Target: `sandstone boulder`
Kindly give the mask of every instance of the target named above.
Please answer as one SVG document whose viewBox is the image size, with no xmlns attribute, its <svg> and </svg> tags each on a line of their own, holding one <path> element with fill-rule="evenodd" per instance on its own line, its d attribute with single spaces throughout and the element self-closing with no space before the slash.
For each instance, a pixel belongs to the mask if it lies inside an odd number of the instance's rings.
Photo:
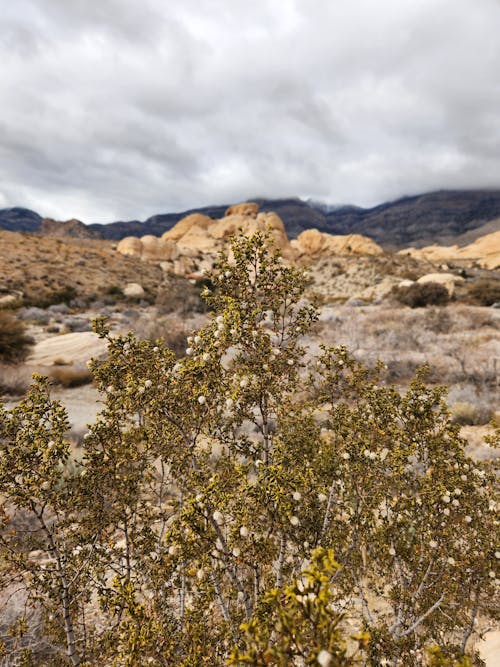
<svg viewBox="0 0 500 667">
<path fill-rule="evenodd" d="M 140 239 L 136 237 L 124 237 L 118 244 L 116 251 L 124 255 L 135 256 L 141 256 L 142 250 L 142 244 Z"/>
<path fill-rule="evenodd" d="M 450 296 L 454 294 L 455 287 L 455 283 L 465 280 L 461 277 L 450 273 L 431 273 L 425 275 L 421 277 L 416 281 L 419 283 L 427 283 L 431 282 L 436 283 L 442 285 L 447 289 Z"/>
<path fill-rule="evenodd" d="M 175 241 L 171 239 L 166 239 L 160 238 L 150 235 L 146 235 L 141 238 L 142 247 L 141 252 L 142 259 L 149 261 L 158 261 L 173 260 L 177 258 L 179 254 L 179 250 Z"/>
<path fill-rule="evenodd" d="M 210 217 L 203 214 L 193 213 L 179 220 L 174 227 L 163 234 L 161 238 L 164 240 L 172 240 L 177 241 L 180 239 L 195 226 L 200 229 L 205 229 L 211 225 L 214 221 Z"/>
<path fill-rule="evenodd" d="M 291 242 L 292 247 L 294 248 L 299 256 L 305 255 L 309 257 L 343 255 L 359 255 L 363 254 L 372 255 L 378 255 L 383 254 L 383 249 L 375 242 L 369 238 L 358 234 L 342 235 L 334 235 L 320 232 L 316 229 L 310 229 L 301 233 L 296 240 Z"/>
<path fill-rule="evenodd" d="M 250 202 L 242 203 L 230 206 L 225 213 L 225 217 L 236 215 L 247 217 L 254 218 L 256 217 L 259 210 L 259 205 L 256 203 Z"/>
<path fill-rule="evenodd" d="M 410 248 L 400 251 L 400 254 L 405 254 L 413 257 L 419 260 L 424 260 L 439 264 L 445 262 L 462 261 L 466 261 L 477 265 L 489 270 L 493 270 L 500 267 L 500 230 L 478 238 L 472 243 L 463 247 L 459 247 L 458 245 L 446 246 L 433 245 L 418 249 L 414 248 Z"/>
<path fill-rule="evenodd" d="M 140 284 L 136 283 L 128 283 L 123 289 L 124 295 L 130 297 L 142 297 L 145 293 L 143 288 Z"/>
</svg>

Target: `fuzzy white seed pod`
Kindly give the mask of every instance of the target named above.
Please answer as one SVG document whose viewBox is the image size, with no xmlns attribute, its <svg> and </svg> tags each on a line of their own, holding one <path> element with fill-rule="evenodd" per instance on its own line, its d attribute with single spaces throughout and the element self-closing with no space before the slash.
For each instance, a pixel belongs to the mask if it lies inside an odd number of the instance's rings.
<svg viewBox="0 0 500 667">
<path fill-rule="evenodd" d="M 149 380 L 149 379 L 145 381 L 144 385 L 146 389 L 150 388 L 152 385 L 153 384 L 151 380 Z"/>
<path fill-rule="evenodd" d="M 200 405 L 204 405 L 206 402 L 206 397 L 204 395 L 200 395 L 197 400 Z"/>
<path fill-rule="evenodd" d="M 193 352 L 193 348 L 191 347 L 187 347 L 189 348 L 186 348 L 185 352 L 187 356 L 192 356 Z"/>
<path fill-rule="evenodd" d="M 224 518 L 221 512 L 217 510 L 212 514 L 213 518 L 218 525 L 220 525 L 224 523 Z"/>
<path fill-rule="evenodd" d="M 326 502 L 327 498 L 326 494 L 320 493 L 318 495 L 318 501 L 322 503 Z"/>
<path fill-rule="evenodd" d="M 330 665 L 332 658 L 332 654 L 328 651 L 324 649 L 323 649 L 318 653 L 317 657 L 317 661 L 320 666 L 321 667 L 327 667 Z"/>
<path fill-rule="evenodd" d="M 298 517 L 294 515 L 290 518 L 290 523 L 294 526 L 296 527 L 297 526 L 300 524 L 300 521 Z"/>
<path fill-rule="evenodd" d="M 297 491 L 296 491 L 292 493 L 292 496 L 293 500 L 298 501 L 300 501 L 302 497 L 301 493 Z"/>
<path fill-rule="evenodd" d="M 241 537 L 245 538 L 248 537 L 249 533 L 248 529 L 245 525 L 241 526 L 239 532 Z"/>
</svg>

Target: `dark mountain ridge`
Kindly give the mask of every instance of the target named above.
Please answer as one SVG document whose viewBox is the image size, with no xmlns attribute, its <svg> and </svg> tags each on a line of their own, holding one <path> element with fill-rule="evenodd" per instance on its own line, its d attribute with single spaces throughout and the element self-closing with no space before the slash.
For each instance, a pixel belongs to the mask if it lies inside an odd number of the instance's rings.
<svg viewBox="0 0 500 667">
<path fill-rule="evenodd" d="M 418 247 L 432 243 L 447 244 L 454 243 L 456 238 L 465 235 L 469 242 L 481 234 L 480 230 L 487 222 L 492 231 L 500 228 L 500 190 L 486 190 L 445 190 L 413 196 L 404 197 L 369 208 L 347 205 L 333 207 L 321 202 L 305 201 L 298 198 L 266 199 L 257 197 L 250 200 L 258 203 L 262 211 L 275 211 L 284 221 L 289 237 L 293 238 L 306 229 L 314 228 L 333 234 L 359 233 L 368 236 L 387 248 L 399 248 L 413 245 Z M 106 224 L 95 223 L 87 226 L 93 233 L 106 239 L 119 240 L 127 236 L 142 236 L 148 234 L 159 236 L 172 227 L 182 218 L 192 213 L 202 213 L 213 218 L 222 218 L 229 204 L 189 209 L 182 212 L 157 214 L 144 221 L 119 221 Z M 14 231 L 41 232 L 43 218 L 31 210 L 16 207 L 0 210 L 0 227 Z"/>
</svg>

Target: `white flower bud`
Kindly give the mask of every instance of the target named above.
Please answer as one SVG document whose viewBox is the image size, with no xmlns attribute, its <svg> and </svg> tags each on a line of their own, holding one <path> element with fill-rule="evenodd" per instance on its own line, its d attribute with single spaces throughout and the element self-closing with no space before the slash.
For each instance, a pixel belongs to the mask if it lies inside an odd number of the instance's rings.
<svg viewBox="0 0 500 667">
<path fill-rule="evenodd" d="M 344 452 L 342 455 L 342 458 L 345 460 L 349 460 L 350 458 L 350 454 L 348 452 Z"/>
<path fill-rule="evenodd" d="M 204 395 L 200 395 L 197 400 L 200 405 L 202 405 L 206 403 L 206 397 Z"/>
<path fill-rule="evenodd" d="M 389 550 L 389 554 L 392 556 L 395 556 L 396 554 L 396 552 L 394 548 L 392 546 Z"/>
<path fill-rule="evenodd" d="M 193 352 L 193 348 L 191 347 L 187 347 L 189 348 L 186 348 L 185 352 L 187 356 L 192 356 Z"/>
<path fill-rule="evenodd" d="M 432 549 L 437 548 L 438 544 L 435 540 L 430 540 L 429 544 Z"/>
<path fill-rule="evenodd" d="M 145 381 L 144 385 L 146 389 L 151 387 L 153 383 L 152 382 L 152 381 L 148 379 L 148 380 Z"/>
<path fill-rule="evenodd" d="M 290 523 L 294 526 L 298 526 L 300 522 L 299 518 L 297 516 L 293 515 L 290 519 Z"/>
<path fill-rule="evenodd" d="M 302 497 L 301 493 L 297 491 L 295 491 L 294 493 L 293 491 L 292 498 L 296 501 L 300 501 Z"/>
<path fill-rule="evenodd" d="M 445 503 L 450 503 L 451 497 L 447 494 L 442 497 L 442 501 Z"/>
<path fill-rule="evenodd" d="M 455 561 L 454 558 L 450 557 L 449 557 L 447 559 L 447 563 L 453 566 L 457 563 Z"/>
<path fill-rule="evenodd" d="M 231 409 L 234 405 L 234 400 L 231 398 L 227 398 L 225 402 L 225 405 L 227 409 Z"/>
<path fill-rule="evenodd" d="M 248 537 L 249 533 L 248 529 L 245 525 L 241 526 L 239 532 L 241 536 L 241 537 L 245 538 Z"/>
<path fill-rule="evenodd" d="M 466 517 L 465 515 L 465 519 L 466 523 L 471 523 L 472 521 L 472 517 L 468 515 Z"/>
<path fill-rule="evenodd" d="M 325 494 L 321 493 L 319 493 L 317 497 L 318 497 L 318 501 L 322 503 L 326 502 L 327 498 L 327 496 Z"/>
</svg>

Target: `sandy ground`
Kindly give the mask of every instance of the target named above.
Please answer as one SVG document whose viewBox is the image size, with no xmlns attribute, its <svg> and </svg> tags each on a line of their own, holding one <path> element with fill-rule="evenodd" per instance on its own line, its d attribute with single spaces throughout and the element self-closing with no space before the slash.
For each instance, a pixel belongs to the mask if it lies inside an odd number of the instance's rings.
<svg viewBox="0 0 500 667">
<path fill-rule="evenodd" d="M 487 667 L 500 667 L 500 630 L 498 631 L 493 631 L 487 634 L 485 639 L 478 647 L 482 659 L 485 660 Z"/>
</svg>

